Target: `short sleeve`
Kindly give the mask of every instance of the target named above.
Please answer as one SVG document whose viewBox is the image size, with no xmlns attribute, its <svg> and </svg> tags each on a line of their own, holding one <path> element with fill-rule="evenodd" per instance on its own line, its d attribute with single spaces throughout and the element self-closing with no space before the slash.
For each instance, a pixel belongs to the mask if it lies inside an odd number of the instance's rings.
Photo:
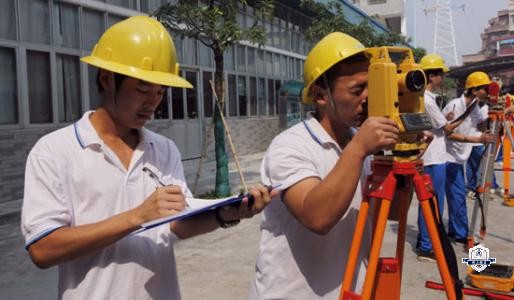
<svg viewBox="0 0 514 300">
<path fill-rule="evenodd" d="M 268 185 L 273 184 L 281 184 L 280 188 L 281 190 L 286 189 L 299 182 L 300 181 L 309 177 L 315 177 L 322 178 L 311 157 L 304 147 L 295 147 L 291 144 L 277 143 L 279 144 L 272 143 L 265 156 L 261 166 L 261 175 L 263 183 Z"/>
<path fill-rule="evenodd" d="M 32 150 L 28 157 L 26 167 L 25 176 L 24 195 L 22 207 L 21 225 L 22 233 L 25 239 L 26 249 L 32 244 L 59 228 L 65 226 L 70 226 L 71 222 L 70 212 L 66 197 L 64 196 L 63 185 L 59 175 L 59 167 L 53 158 L 48 155 L 42 155 L 36 151 Z"/>
<path fill-rule="evenodd" d="M 429 117 L 432 125 L 434 129 L 440 129 L 446 125 L 447 121 L 443 114 L 435 102 L 431 97 L 424 97 L 425 101 L 424 106 L 425 104 L 425 110 Z"/>
</svg>

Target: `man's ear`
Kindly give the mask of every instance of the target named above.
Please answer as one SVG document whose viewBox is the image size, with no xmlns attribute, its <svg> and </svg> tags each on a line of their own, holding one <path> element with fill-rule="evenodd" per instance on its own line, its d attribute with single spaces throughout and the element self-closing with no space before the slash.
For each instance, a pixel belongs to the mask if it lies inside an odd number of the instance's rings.
<svg viewBox="0 0 514 300">
<path fill-rule="evenodd" d="M 109 91 L 111 90 L 114 83 L 112 82 L 114 79 L 113 73 L 109 71 L 102 69 L 100 69 L 99 80 L 99 82 L 101 86 L 104 91 Z"/>
<path fill-rule="evenodd" d="M 325 90 L 320 87 L 321 86 L 316 85 L 312 85 L 311 88 L 311 95 L 313 96 L 314 102 L 319 104 L 323 105 L 327 103 L 327 99 Z"/>
</svg>

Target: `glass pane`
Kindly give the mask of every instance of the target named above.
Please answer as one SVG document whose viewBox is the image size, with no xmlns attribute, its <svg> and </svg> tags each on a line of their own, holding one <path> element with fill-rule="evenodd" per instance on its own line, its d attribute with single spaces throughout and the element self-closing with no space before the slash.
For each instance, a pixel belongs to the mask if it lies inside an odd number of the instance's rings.
<svg viewBox="0 0 514 300">
<path fill-rule="evenodd" d="M 209 67 L 213 67 L 213 61 L 211 53 L 212 52 L 211 48 L 208 47 L 199 41 L 198 43 L 199 47 L 199 55 L 200 65 L 202 66 Z"/>
<path fill-rule="evenodd" d="M 194 88 L 190 89 L 186 89 L 187 109 L 187 115 L 189 119 L 194 119 L 198 118 L 197 91 L 196 92 L 197 82 L 197 74 L 196 72 L 186 71 L 186 80 L 192 84 Z"/>
<path fill-rule="evenodd" d="M 235 64 L 233 47 L 228 47 L 224 53 L 224 64 L 225 70 L 234 70 L 234 68 Z"/>
<path fill-rule="evenodd" d="M 169 95 L 170 88 L 167 88 L 164 93 L 161 101 L 154 113 L 154 118 L 157 119 L 169 119 L 169 108 L 168 110 L 169 104 L 169 99 L 168 95 Z"/>
<path fill-rule="evenodd" d="M 0 68 L 0 124 L 13 124 L 18 122 L 18 98 L 17 91 L 16 68 L 16 59 L 14 49 L 0 47 L 0 64 L 3 68 Z"/>
<path fill-rule="evenodd" d="M 82 112 L 80 83 L 79 62 L 78 57 L 74 56 L 57 54 L 56 59 L 57 89 L 59 122 L 69 122 L 77 120 L 81 117 Z"/>
<path fill-rule="evenodd" d="M 177 60 L 181 65 L 183 62 L 182 58 L 183 56 L 183 37 L 180 33 L 176 31 L 172 31 L 171 33 L 174 44 L 176 51 L 177 56 Z"/>
<path fill-rule="evenodd" d="M 183 63 L 189 65 L 196 65 L 197 63 L 196 56 L 197 48 L 196 39 L 186 37 L 183 39 L 185 48 L 184 50 L 187 55 L 183 55 Z"/>
<path fill-rule="evenodd" d="M 95 67 L 88 65 L 88 72 L 89 102 L 90 106 L 88 107 L 92 110 L 95 110 L 101 105 L 102 101 L 100 93 L 98 89 L 97 79 L 98 73 L 98 69 Z"/>
<path fill-rule="evenodd" d="M 278 98 L 279 92 L 281 85 L 282 84 L 280 80 L 275 80 L 275 85 L 274 96 L 276 100 L 275 103 L 275 112 L 278 113 L 279 111 L 279 107 L 278 109 L 279 103 Z"/>
<path fill-rule="evenodd" d="M 153 14 L 162 4 L 166 2 L 166 0 L 141 0 L 141 11 L 145 12 L 149 14 Z"/>
<path fill-rule="evenodd" d="M 240 71 L 245 71 L 246 64 L 245 59 L 245 47 L 241 46 L 237 46 L 236 48 L 237 60 L 237 70 Z"/>
<path fill-rule="evenodd" d="M 265 79 L 261 78 L 259 78 L 258 81 L 258 90 L 257 88 L 258 94 L 258 107 L 259 115 L 266 115 L 266 92 Z"/>
<path fill-rule="evenodd" d="M 50 32 L 49 28 L 50 24 L 49 19 L 49 12 L 48 1 L 40 0 L 25 0 L 23 1 L 19 1 L 20 7 L 20 17 L 22 21 L 21 24 L 21 40 L 28 42 L 48 44 L 50 43 Z"/>
<path fill-rule="evenodd" d="M 268 79 L 268 114 L 270 115 L 274 115 L 275 101 L 274 82 L 272 79 Z"/>
<path fill-rule="evenodd" d="M 83 48 L 87 50 L 92 50 L 100 37 L 103 34 L 105 26 L 103 13 L 98 12 L 96 11 L 90 10 L 83 8 L 83 22 L 82 26 L 83 38 Z"/>
<path fill-rule="evenodd" d="M 273 74 L 276 76 L 281 76 L 281 72 L 280 65 L 281 55 L 277 54 L 274 54 L 273 57 Z"/>
<path fill-rule="evenodd" d="M 208 82 L 213 79 L 212 78 L 212 73 L 203 71 L 205 72 L 202 72 L 203 79 L 202 77 L 203 94 L 204 100 L 203 98 L 204 108 L 204 116 L 207 117 L 212 117 L 213 113 L 213 95 L 210 83 Z"/>
<path fill-rule="evenodd" d="M 280 67 L 281 75 L 282 77 L 286 77 L 288 76 L 287 71 L 288 71 L 287 62 L 287 57 L 283 55 L 280 55 Z"/>
<path fill-rule="evenodd" d="M 30 123 L 49 123 L 53 122 L 52 111 L 51 84 L 50 75 L 50 64 L 49 53 L 33 51 L 27 51 L 27 71 L 28 77 L 29 99 L 29 105 Z"/>
<path fill-rule="evenodd" d="M 172 113 L 173 119 L 184 119 L 184 104 L 183 89 L 181 88 L 172 88 Z"/>
<path fill-rule="evenodd" d="M 234 75 L 228 75 L 228 84 L 229 112 L 229 116 L 237 116 L 237 99 L 236 80 L 236 76 Z"/>
<path fill-rule="evenodd" d="M 256 49 L 248 47 L 250 48 L 247 48 L 247 71 L 250 73 L 254 73 L 256 72 L 255 63 L 255 50 Z"/>
<path fill-rule="evenodd" d="M 16 23 L 15 4 L 15 0 L 4 1 L 6 0 L 0 2 L 0 38 L 14 40 L 16 40 Z"/>
<path fill-rule="evenodd" d="M 133 9 L 133 10 L 137 9 L 136 0 L 107 0 L 107 3 L 118 6 L 121 6 L 126 8 Z"/>
<path fill-rule="evenodd" d="M 257 69 L 257 73 L 260 75 L 263 75 L 265 72 L 264 54 L 265 53 L 261 50 L 257 50 L 257 61 L 256 65 Z"/>
<path fill-rule="evenodd" d="M 238 87 L 239 107 L 239 115 L 242 116 L 246 116 L 247 114 L 247 102 L 246 81 L 246 77 L 242 76 L 238 76 Z"/>
<path fill-rule="evenodd" d="M 257 87 L 256 78 L 254 77 L 250 77 L 250 115 L 254 116 L 257 115 Z"/>
<path fill-rule="evenodd" d="M 54 6 L 53 31 L 53 35 L 54 43 L 57 46 L 75 48 L 80 48 L 79 35 L 76 29 L 79 27 L 78 12 L 78 6 L 69 5 L 62 3 L 55 3 Z"/>
<path fill-rule="evenodd" d="M 266 64 L 265 73 L 266 71 L 265 75 L 270 76 L 274 75 L 273 74 L 272 56 L 272 53 L 268 52 L 266 52 L 265 55 L 265 66 Z"/>
<path fill-rule="evenodd" d="M 126 18 L 121 16 L 110 14 L 108 14 L 108 21 L 107 26 L 108 28 L 117 23 L 125 19 Z"/>
</svg>

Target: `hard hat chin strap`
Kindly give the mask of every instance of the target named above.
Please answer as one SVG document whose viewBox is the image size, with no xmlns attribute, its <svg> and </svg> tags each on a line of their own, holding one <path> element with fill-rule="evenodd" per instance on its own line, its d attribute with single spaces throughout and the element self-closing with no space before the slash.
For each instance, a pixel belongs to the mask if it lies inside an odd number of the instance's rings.
<svg viewBox="0 0 514 300">
<path fill-rule="evenodd" d="M 340 122 L 344 122 L 343 121 L 338 112 L 336 107 L 335 102 L 332 96 L 331 92 L 331 88 L 328 82 L 326 75 L 326 73 L 322 73 L 324 74 L 322 75 L 327 89 L 328 99 L 329 97 L 329 102 L 336 115 Z"/>
</svg>

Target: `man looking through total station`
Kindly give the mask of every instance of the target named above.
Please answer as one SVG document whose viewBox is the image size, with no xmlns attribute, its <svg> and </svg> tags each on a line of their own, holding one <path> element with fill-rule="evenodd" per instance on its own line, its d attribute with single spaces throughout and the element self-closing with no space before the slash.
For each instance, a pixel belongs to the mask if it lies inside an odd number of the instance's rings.
<svg viewBox="0 0 514 300">
<path fill-rule="evenodd" d="M 367 94 L 369 60 L 363 45 L 351 36 L 338 32 L 334 32 L 324 37 L 308 54 L 304 67 L 304 77 L 305 85 L 302 97 L 304 103 L 315 104 L 316 109 L 313 116 L 281 133 L 272 142 L 261 165 L 261 176 L 265 184 L 281 183 L 284 189 L 279 196 L 282 201 L 274 201 L 264 210 L 261 241 L 256 267 L 256 278 L 250 293 L 249 299 L 337 299 L 361 201 L 362 193 L 360 181 L 369 173 L 369 155 L 394 146 L 398 141 L 399 128 L 394 121 L 384 117 L 367 117 L 365 109 Z M 356 284 L 358 289 L 364 280 L 367 251 L 362 251 L 356 272 L 358 277 Z M 369 223 L 363 239 L 363 247 L 369 251 L 371 239 L 371 227 Z M 358 131 L 353 128 L 360 125 Z"/>
</svg>

